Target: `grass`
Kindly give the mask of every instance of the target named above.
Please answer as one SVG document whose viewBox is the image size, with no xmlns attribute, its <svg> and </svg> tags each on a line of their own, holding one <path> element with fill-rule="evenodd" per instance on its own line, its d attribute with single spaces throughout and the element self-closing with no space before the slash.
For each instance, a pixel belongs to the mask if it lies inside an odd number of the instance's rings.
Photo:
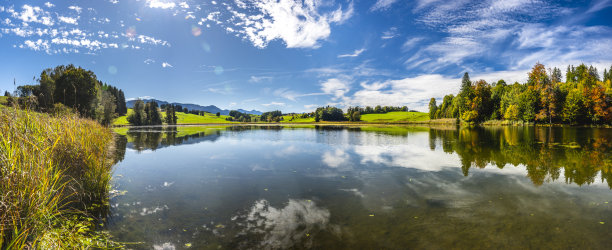
<svg viewBox="0 0 612 250">
<path fill-rule="evenodd" d="M 7 101 L 7 98 L 9 97 L 4 96 L 0 96 L 0 105 L 6 105 Z"/>
<path fill-rule="evenodd" d="M 416 123 L 429 121 L 428 113 L 416 112 L 387 112 L 389 113 L 377 114 L 366 114 L 361 116 L 361 121 L 364 123 Z M 201 116 L 192 114 L 188 114 L 181 112 L 177 112 L 177 124 L 181 125 L 190 124 L 222 124 L 239 123 L 237 122 L 232 122 L 224 120 L 228 117 L 223 115 L 219 117 L 213 114 L 206 113 L 205 116 Z M 280 123 L 315 123 L 314 117 L 310 118 L 296 118 L 292 120 L 293 116 L 289 115 L 285 115 Z M 114 120 L 113 125 L 123 126 L 130 125 L 126 117 L 133 112 L 132 109 L 128 109 L 128 112 L 126 116 L 122 116 Z M 161 111 L 162 119 L 165 117 L 165 113 Z M 257 122 L 260 123 L 267 123 L 265 122 Z"/>
<path fill-rule="evenodd" d="M 391 112 L 380 114 L 365 114 L 360 117 L 363 122 L 380 123 L 390 123 L 413 122 L 421 122 L 428 121 L 429 117 L 427 113 L 417 112 L 403 112 Z"/>
<path fill-rule="evenodd" d="M 283 121 L 282 119 L 281 123 L 314 123 L 315 121 L 314 117 L 308 118 L 296 118 L 292 120 L 290 120 L 294 117 L 290 115 L 287 115 L 283 116 Z"/>
<path fill-rule="evenodd" d="M 95 230 L 99 222 L 95 218 L 100 218 L 108 207 L 108 196 L 112 170 L 113 136 L 110 130 L 91 120 L 78 118 L 74 115 L 57 117 L 13 108 L 0 107 L 0 244 L 0 249 L 21 249 L 25 248 L 46 249 L 106 248 L 119 246 L 111 241 L 107 233 Z"/>
<path fill-rule="evenodd" d="M 231 123 L 235 123 L 237 122 L 232 122 L 225 120 L 228 116 L 222 115 L 218 117 L 214 114 L 207 113 L 203 116 L 192 114 L 185 113 L 181 112 L 176 112 L 177 120 L 177 124 L 196 124 L 225 123 L 223 124 Z M 113 125 L 117 125 L 121 126 L 126 125 L 130 125 L 128 121 L 127 122 L 127 117 L 133 112 L 132 109 L 128 109 L 127 115 L 116 118 L 113 122 Z M 162 120 L 165 119 L 165 112 L 161 112 Z"/>
</svg>

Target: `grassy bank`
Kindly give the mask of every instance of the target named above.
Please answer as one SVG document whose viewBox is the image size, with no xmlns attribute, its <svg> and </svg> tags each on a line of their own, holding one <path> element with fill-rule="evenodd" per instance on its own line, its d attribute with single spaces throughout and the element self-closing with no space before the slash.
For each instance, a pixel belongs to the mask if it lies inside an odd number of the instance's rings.
<svg viewBox="0 0 612 250">
<path fill-rule="evenodd" d="M 82 119 L 72 115 L 56 117 L 45 114 L 0 107 L 0 186 L 0 249 L 21 249 L 25 248 L 46 249 L 63 249 L 104 248 L 117 246 L 109 240 L 108 234 L 94 230 L 101 222 L 94 219 L 103 217 L 108 204 L 108 196 L 111 177 L 113 136 L 111 131 L 90 120 Z"/>
</svg>

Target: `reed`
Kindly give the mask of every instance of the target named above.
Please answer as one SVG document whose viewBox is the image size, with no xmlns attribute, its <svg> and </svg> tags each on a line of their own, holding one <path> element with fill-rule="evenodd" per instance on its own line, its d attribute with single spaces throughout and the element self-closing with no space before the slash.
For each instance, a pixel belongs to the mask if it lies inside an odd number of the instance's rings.
<svg viewBox="0 0 612 250">
<path fill-rule="evenodd" d="M 94 121 L 68 114 L 54 116 L 13 108 L 0 107 L 0 249 L 21 249 L 25 248 L 48 249 L 103 248 L 120 247 L 111 240 L 107 233 L 97 230 L 108 208 L 108 196 L 112 172 L 113 135 L 109 129 L 103 127 Z"/>
</svg>

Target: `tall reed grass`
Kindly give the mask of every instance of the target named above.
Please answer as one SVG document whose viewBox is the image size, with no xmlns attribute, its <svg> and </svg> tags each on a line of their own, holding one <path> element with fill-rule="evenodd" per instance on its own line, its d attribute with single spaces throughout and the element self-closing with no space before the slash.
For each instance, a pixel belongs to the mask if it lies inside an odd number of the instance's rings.
<svg viewBox="0 0 612 250">
<path fill-rule="evenodd" d="M 28 248 L 41 249 L 110 248 L 119 246 L 111 241 L 107 234 L 96 229 L 108 206 L 108 196 L 112 171 L 113 136 L 110 130 L 91 120 L 79 118 L 75 115 L 61 115 L 55 116 L 0 106 L 0 249 L 19 249 Z"/>
</svg>

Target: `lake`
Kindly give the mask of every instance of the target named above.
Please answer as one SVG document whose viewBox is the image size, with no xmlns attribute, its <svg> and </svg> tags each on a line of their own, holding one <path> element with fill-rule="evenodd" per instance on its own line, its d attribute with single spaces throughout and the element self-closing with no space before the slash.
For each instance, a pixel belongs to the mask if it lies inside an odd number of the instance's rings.
<svg viewBox="0 0 612 250">
<path fill-rule="evenodd" d="M 612 129 L 527 127 L 470 128 L 443 127 L 437 128 L 384 126 L 378 127 L 300 126 L 189 126 L 185 127 L 119 128 L 117 155 L 119 162 L 115 167 L 110 215 L 106 227 L 118 241 L 135 243 L 129 248 L 140 249 L 277 249 L 292 248 L 358 249 L 537 248 L 572 248 L 607 249 L 612 243 Z"/>
</svg>

